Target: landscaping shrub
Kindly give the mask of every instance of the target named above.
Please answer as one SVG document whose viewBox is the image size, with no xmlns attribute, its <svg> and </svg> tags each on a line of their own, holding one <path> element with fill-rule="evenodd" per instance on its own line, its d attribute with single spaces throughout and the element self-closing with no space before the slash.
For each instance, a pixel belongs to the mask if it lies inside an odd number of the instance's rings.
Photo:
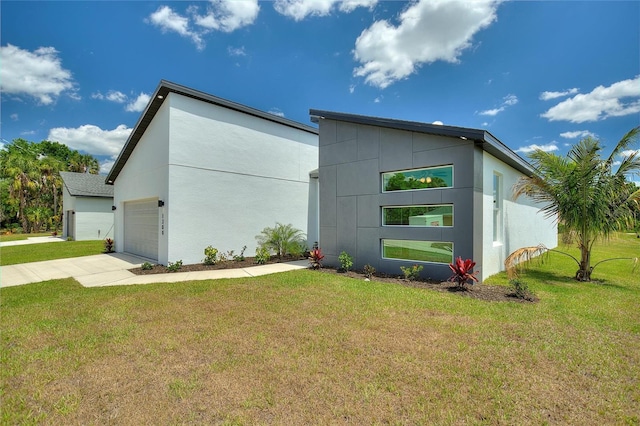
<svg viewBox="0 0 640 426">
<path fill-rule="evenodd" d="M 145 262 L 141 265 L 141 269 L 144 270 L 149 270 L 153 269 L 153 265 L 149 262 Z"/>
<path fill-rule="evenodd" d="M 320 248 L 315 248 L 310 251 L 309 259 L 310 265 L 312 269 L 320 269 L 322 266 L 322 260 L 325 256 L 322 253 Z"/>
<path fill-rule="evenodd" d="M 366 278 L 371 279 L 375 273 L 376 271 L 375 267 L 369 264 L 366 264 L 363 269 L 363 272 Z"/>
<path fill-rule="evenodd" d="M 244 261 L 245 259 L 244 253 L 247 247 L 245 244 L 241 250 L 240 254 L 238 255 L 233 256 L 234 261 L 239 262 Z"/>
<path fill-rule="evenodd" d="M 448 265 L 453 272 L 453 274 L 448 281 L 455 282 L 459 288 L 466 288 L 466 284 L 469 283 L 473 284 L 479 281 L 475 275 L 480 271 L 473 271 L 473 267 L 477 264 L 470 259 L 467 259 L 463 261 L 461 257 L 457 257 L 454 263 Z"/>
<path fill-rule="evenodd" d="M 269 250 L 264 247 L 258 247 L 256 250 L 255 260 L 257 264 L 263 264 L 267 263 L 270 259 L 271 255 L 270 256 Z"/>
<path fill-rule="evenodd" d="M 413 281 L 419 279 L 420 275 L 420 272 L 423 270 L 424 266 L 415 264 L 410 267 L 399 266 L 404 275 L 405 279 L 409 281 Z"/>
<path fill-rule="evenodd" d="M 167 269 L 170 272 L 176 272 L 180 270 L 183 264 L 182 260 L 179 260 L 175 262 L 169 262 Z"/>
<path fill-rule="evenodd" d="M 353 264 L 353 257 L 349 255 L 346 251 L 342 251 L 339 256 L 338 258 L 340 262 L 341 266 L 341 270 L 345 272 L 349 271 L 352 268 Z"/>
<path fill-rule="evenodd" d="M 259 245 L 275 252 L 278 257 L 281 258 L 300 246 L 304 234 L 301 230 L 294 228 L 292 224 L 284 225 L 280 223 L 276 223 L 275 228 L 267 227 L 262 230 L 260 235 L 255 236 L 259 244 Z"/>
<path fill-rule="evenodd" d="M 530 290 L 528 284 L 524 281 L 520 279 L 510 279 L 509 282 L 509 286 L 512 291 L 512 295 L 517 298 L 525 300 L 531 300 L 534 298 L 534 294 Z"/>
<path fill-rule="evenodd" d="M 206 265 L 214 265 L 218 260 L 218 250 L 212 246 L 208 246 L 208 247 L 204 249 L 205 259 L 204 257 L 203 263 Z"/>
<path fill-rule="evenodd" d="M 114 251 L 114 240 L 110 238 L 106 238 L 104 241 L 104 252 L 107 253 L 113 253 Z"/>
</svg>

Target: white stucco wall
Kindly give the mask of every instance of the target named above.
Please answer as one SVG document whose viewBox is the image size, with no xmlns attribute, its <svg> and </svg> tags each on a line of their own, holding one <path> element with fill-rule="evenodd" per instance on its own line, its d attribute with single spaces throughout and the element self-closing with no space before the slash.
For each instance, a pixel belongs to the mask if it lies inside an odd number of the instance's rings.
<svg viewBox="0 0 640 426">
<path fill-rule="evenodd" d="M 75 241 L 88 240 L 96 240 L 114 237 L 114 215 L 111 209 L 113 200 L 110 198 L 96 198 L 76 197 L 75 210 Z"/>
<path fill-rule="evenodd" d="M 482 229 L 483 250 L 482 277 L 485 278 L 504 269 L 504 259 L 516 249 L 527 246 L 535 246 L 542 243 L 549 248 L 557 247 L 557 227 L 552 219 L 545 219 L 544 215 L 539 212 L 541 206 L 525 196 L 520 197 L 517 201 L 513 200 L 513 186 L 521 175 L 518 171 L 507 165 L 486 152 L 483 152 L 483 204 L 482 213 L 483 225 Z M 493 178 L 495 171 L 502 176 L 503 202 L 503 233 L 500 243 L 493 243 Z"/>
<path fill-rule="evenodd" d="M 74 219 L 69 217 L 74 209 L 75 211 L 75 197 L 71 196 L 66 186 L 63 186 L 63 221 L 63 228 L 62 237 L 66 239 L 66 238 L 70 236 L 72 230 L 68 229 L 69 220 Z"/>
<path fill-rule="evenodd" d="M 169 109 L 166 101 L 158 111 L 118 176 L 114 184 L 114 204 L 117 208 L 114 218 L 115 248 L 116 252 L 122 252 L 124 248 L 124 203 L 129 201 L 153 198 L 164 200 L 168 197 Z M 166 264 L 167 240 L 167 234 L 158 232 L 159 238 L 158 248 L 159 252 L 159 262 Z M 158 226 L 159 228 L 162 215 L 160 213 Z M 164 253 L 164 257 L 160 256 Z"/>
<path fill-rule="evenodd" d="M 63 209 L 64 213 L 62 238 L 66 238 L 72 235 L 75 241 L 90 240 L 95 240 L 114 237 L 114 215 L 111 208 L 113 204 L 113 198 L 91 197 L 79 197 L 71 196 L 66 187 L 63 188 Z M 70 220 L 75 227 L 75 236 L 73 229 L 68 229 Z"/>
<path fill-rule="evenodd" d="M 245 114 L 198 101 L 172 93 L 165 102 L 171 105 L 169 185 L 169 194 L 164 208 L 167 212 L 165 222 L 169 237 L 167 261 L 183 260 L 184 264 L 202 262 L 204 247 L 211 245 L 223 251 L 234 250 L 236 254 L 246 245 L 245 255 L 254 256 L 257 236 L 264 227 L 274 226 L 276 222 L 289 223 L 307 233 L 309 201 L 309 172 L 318 167 L 318 139 L 316 135 Z"/>
</svg>

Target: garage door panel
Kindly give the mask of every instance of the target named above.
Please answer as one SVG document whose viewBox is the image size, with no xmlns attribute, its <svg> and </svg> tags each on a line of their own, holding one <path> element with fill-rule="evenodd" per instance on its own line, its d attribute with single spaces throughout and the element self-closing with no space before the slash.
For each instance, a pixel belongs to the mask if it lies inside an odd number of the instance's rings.
<svg viewBox="0 0 640 426">
<path fill-rule="evenodd" d="M 145 257 L 154 260 L 158 259 L 158 210 L 157 198 L 151 200 L 133 201 L 124 203 L 124 251 L 133 254 Z"/>
</svg>

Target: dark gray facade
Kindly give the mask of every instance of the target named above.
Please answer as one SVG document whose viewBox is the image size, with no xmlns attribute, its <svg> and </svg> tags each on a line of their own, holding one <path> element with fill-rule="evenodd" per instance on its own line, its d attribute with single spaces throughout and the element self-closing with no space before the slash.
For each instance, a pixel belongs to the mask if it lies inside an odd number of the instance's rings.
<svg viewBox="0 0 640 426">
<path fill-rule="evenodd" d="M 422 277 L 440 280 L 446 279 L 452 274 L 447 264 L 386 259 L 382 257 L 381 240 L 386 239 L 453 242 L 453 257 L 471 258 L 482 265 L 482 221 L 474 212 L 482 203 L 483 149 L 491 149 L 496 152 L 506 148 L 489 134 L 479 130 L 382 119 L 315 110 L 310 110 L 312 120 L 319 124 L 320 234 L 320 245 L 326 257 L 325 265 L 339 267 L 338 255 L 344 250 L 354 257 L 355 268 L 360 269 L 370 263 L 377 271 L 393 274 L 401 274 L 400 266 L 423 265 Z M 382 207 L 421 205 L 454 204 L 454 227 L 411 227 L 382 225 Z M 453 187 L 403 191 L 383 192 L 381 173 L 444 165 L 453 165 Z M 527 170 L 526 164 L 517 155 L 506 159 L 523 171 Z"/>
</svg>

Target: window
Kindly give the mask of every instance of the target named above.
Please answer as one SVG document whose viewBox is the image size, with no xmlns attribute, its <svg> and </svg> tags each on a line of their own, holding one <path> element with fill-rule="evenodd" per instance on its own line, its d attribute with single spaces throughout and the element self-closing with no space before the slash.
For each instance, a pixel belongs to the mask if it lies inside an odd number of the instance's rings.
<svg viewBox="0 0 640 426">
<path fill-rule="evenodd" d="M 449 227 L 453 226 L 453 205 L 417 205 L 413 206 L 382 207 L 382 226 L 412 226 L 425 227 L 442 226 Z"/>
<path fill-rule="evenodd" d="M 425 241 L 382 239 L 382 257 L 386 259 L 394 259 L 414 261 L 440 263 L 448 264 L 453 262 L 453 242 Z"/>
<path fill-rule="evenodd" d="M 493 178 L 493 239 L 494 243 L 502 242 L 502 197 L 502 177 L 499 173 L 494 173 Z"/>
<path fill-rule="evenodd" d="M 437 188 L 449 188 L 453 186 L 453 165 L 444 166 L 383 173 L 382 178 L 383 192 L 393 191 L 414 190 Z"/>
</svg>

